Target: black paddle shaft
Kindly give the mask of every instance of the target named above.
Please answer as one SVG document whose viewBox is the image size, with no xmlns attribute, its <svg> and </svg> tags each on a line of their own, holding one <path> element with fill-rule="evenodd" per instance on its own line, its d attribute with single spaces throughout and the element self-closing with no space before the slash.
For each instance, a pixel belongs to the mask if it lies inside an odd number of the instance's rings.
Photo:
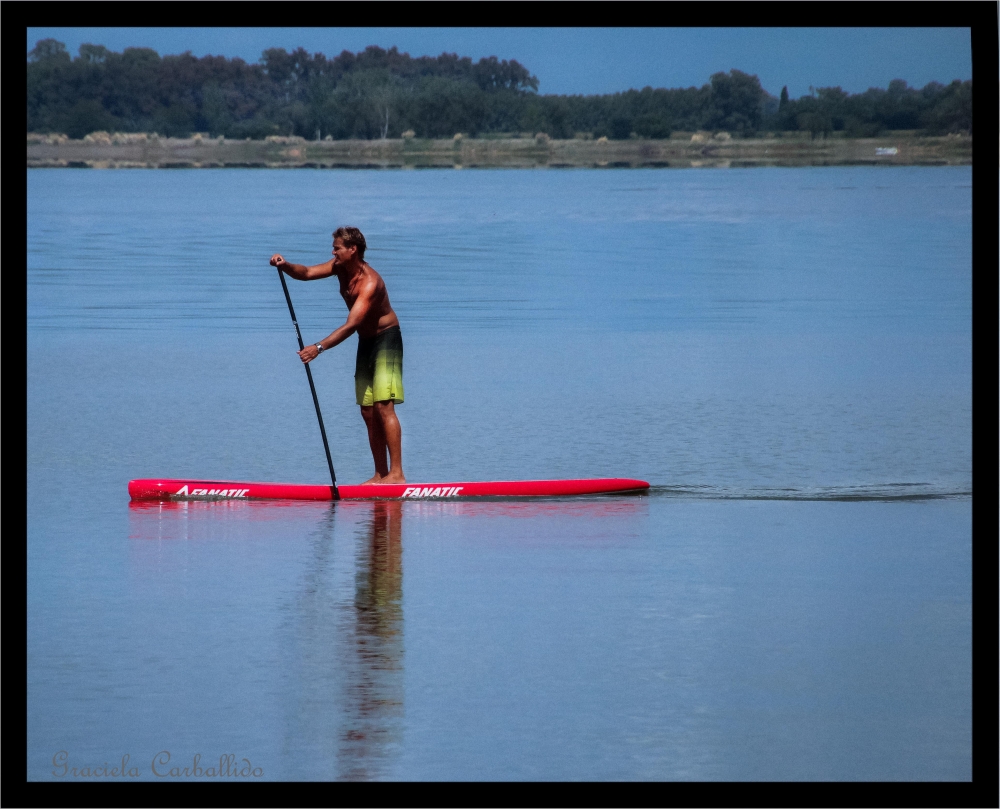
<svg viewBox="0 0 1000 809">
<path fill-rule="evenodd" d="M 334 497 L 337 497 L 336 480 L 324 424 L 316 391 L 309 364 L 304 363 L 315 407 L 333 486 Z M 305 349 L 301 334 L 283 272 L 279 267 L 278 272 L 292 321 L 295 327 L 300 350 Z"/>
</svg>

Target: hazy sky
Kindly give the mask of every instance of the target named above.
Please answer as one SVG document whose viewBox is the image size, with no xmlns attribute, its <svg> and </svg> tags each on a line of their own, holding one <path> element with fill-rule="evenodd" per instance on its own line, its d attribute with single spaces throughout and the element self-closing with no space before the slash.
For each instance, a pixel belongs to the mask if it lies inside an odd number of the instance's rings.
<svg viewBox="0 0 1000 809">
<path fill-rule="evenodd" d="M 933 80 L 944 83 L 972 78 L 970 28 L 82 28 L 27 28 L 27 50 L 40 39 L 52 37 L 64 43 L 74 57 L 82 43 L 100 44 L 119 52 L 128 46 L 151 47 L 162 55 L 191 51 L 195 56 L 220 55 L 256 63 L 264 49 L 278 46 L 290 50 L 300 47 L 332 57 L 344 50 L 357 52 L 369 45 L 394 46 L 414 57 L 452 52 L 477 59 L 486 56 L 517 60 L 539 78 L 541 94 L 603 94 L 648 86 L 673 88 L 705 85 L 712 73 L 735 68 L 759 76 L 764 89 L 777 96 L 786 84 L 793 99 L 809 92 L 809 87 L 839 86 L 852 94 L 874 87 L 885 87 L 897 77 L 918 88 Z"/>
</svg>

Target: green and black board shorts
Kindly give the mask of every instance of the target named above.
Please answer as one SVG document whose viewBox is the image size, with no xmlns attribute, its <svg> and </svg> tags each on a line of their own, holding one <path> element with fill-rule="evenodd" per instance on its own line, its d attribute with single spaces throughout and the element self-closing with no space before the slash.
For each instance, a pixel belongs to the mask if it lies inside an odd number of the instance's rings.
<svg viewBox="0 0 1000 809">
<path fill-rule="evenodd" d="M 365 339 L 359 336 L 355 377 L 356 399 L 358 406 L 370 406 L 379 401 L 403 402 L 403 344 L 399 326 L 392 326 L 374 337 Z"/>
</svg>

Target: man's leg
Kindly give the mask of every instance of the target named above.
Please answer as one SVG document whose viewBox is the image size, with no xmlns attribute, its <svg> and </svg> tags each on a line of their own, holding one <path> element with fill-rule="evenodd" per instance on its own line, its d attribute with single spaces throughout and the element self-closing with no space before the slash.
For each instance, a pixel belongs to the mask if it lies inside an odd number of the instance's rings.
<svg viewBox="0 0 1000 809">
<path fill-rule="evenodd" d="M 405 483 L 406 479 L 403 473 L 401 459 L 401 427 L 394 410 L 394 403 L 391 399 L 387 401 L 375 402 L 375 422 L 379 423 L 383 440 L 383 447 L 388 448 L 389 460 L 389 467 L 388 474 L 383 476 L 382 483 Z"/>
<path fill-rule="evenodd" d="M 381 419 L 376 415 L 374 406 L 361 406 L 361 413 L 367 427 L 370 446 L 375 465 L 376 475 L 364 483 L 368 484 L 378 483 L 389 474 L 389 468 L 386 461 L 387 442 Z"/>
</svg>

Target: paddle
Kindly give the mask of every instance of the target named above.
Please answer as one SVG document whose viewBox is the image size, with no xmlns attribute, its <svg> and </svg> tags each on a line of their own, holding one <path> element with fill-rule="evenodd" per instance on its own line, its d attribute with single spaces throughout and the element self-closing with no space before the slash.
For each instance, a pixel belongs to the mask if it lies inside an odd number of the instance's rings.
<svg viewBox="0 0 1000 809">
<path fill-rule="evenodd" d="M 310 368 L 308 363 L 304 363 L 315 407 L 323 442 L 332 482 L 334 499 L 339 499 L 335 475 L 319 403 Z M 292 321 L 295 327 L 300 351 L 304 349 L 304 345 L 282 269 L 278 268 L 278 272 Z"/>
</svg>

